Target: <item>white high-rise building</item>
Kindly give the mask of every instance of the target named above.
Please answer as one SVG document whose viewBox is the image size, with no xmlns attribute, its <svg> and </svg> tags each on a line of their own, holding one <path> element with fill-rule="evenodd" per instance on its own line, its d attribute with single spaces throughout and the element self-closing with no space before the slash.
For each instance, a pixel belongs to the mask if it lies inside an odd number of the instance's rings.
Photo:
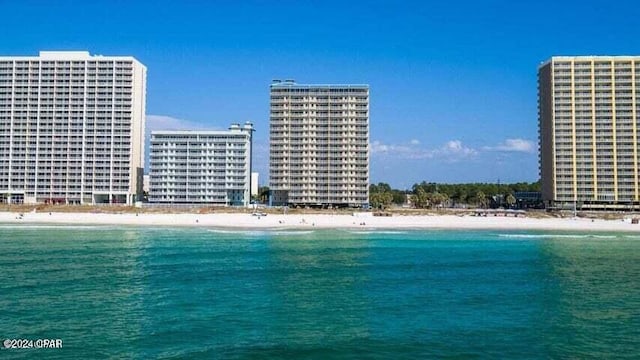
<svg viewBox="0 0 640 360">
<path fill-rule="evenodd" d="M 241 126 L 235 123 L 226 131 L 152 131 L 151 136 L 150 161 L 150 186 L 149 201 L 155 203 L 211 204 L 216 205 L 249 206 L 250 200 L 252 134 L 254 130 L 251 122 Z"/>
<path fill-rule="evenodd" d="M 640 125 L 638 114 L 640 107 L 640 56 L 561 56 L 552 58 L 538 68 L 539 111 L 540 167 L 543 199 L 552 207 L 587 209 L 632 209 L 640 206 L 640 183 L 639 178 L 640 160 L 638 150 Z"/>
<path fill-rule="evenodd" d="M 37 56 L 0 57 L 0 202 L 23 203 L 57 203 L 80 204 L 113 203 L 132 204 L 141 193 L 144 162 L 144 140 L 146 77 L 146 67 L 131 56 L 92 56 L 87 52 L 53 52 L 43 51 Z"/>
<path fill-rule="evenodd" d="M 272 205 L 316 206 L 344 206 L 359 207 L 367 205 L 369 200 L 369 87 L 365 85 L 307 85 L 297 84 L 292 80 L 272 82 L 270 89 L 270 185 Z"/>
</svg>

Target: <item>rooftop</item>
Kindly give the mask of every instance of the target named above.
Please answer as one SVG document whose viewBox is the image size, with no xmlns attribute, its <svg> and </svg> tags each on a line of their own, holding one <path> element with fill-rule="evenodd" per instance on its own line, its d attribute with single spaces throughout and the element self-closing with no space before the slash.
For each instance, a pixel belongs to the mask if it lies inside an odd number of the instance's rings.
<svg viewBox="0 0 640 360">
<path fill-rule="evenodd" d="M 134 56 L 114 56 L 96 55 L 92 55 L 87 51 L 40 51 L 38 56 L 0 56 L 0 60 L 98 60 L 102 59 L 107 60 L 132 60 L 140 63 Z"/>
<path fill-rule="evenodd" d="M 365 88 L 369 88 L 369 84 L 299 84 L 294 81 L 296 80 L 288 79 L 287 80 L 273 79 L 270 86 L 273 87 L 298 88 Z"/>
<path fill-rule="evenodd" d="M 539 68 L 544 66 L 548 64 L 553 61 L 564 61 L 577 60 L 581 61 L 588 60 L 640 60 L 640 55 L 580 55 L 570 56 L 562 55 L 560 56 L 553 56 L 547 60 L 542 62 L 539 66 Z"/>
</svg>

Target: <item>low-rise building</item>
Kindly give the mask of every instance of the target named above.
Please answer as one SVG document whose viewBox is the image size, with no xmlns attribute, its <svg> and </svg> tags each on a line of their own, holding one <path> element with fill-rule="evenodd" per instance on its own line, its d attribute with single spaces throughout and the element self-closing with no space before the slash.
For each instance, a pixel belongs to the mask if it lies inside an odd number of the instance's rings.
<svg viewBox="0 0 640 360">
<path fill-rule="evenodd" d="M 151 133 L 150 164 L 150 183 L 149 202 L 171 204 L 205 204 L 229 206 L 248 206 L 250 202 L 251 162 L 251 152 L 253 125 L 248 122 L 244 125 L 232 124 L 228 131 L 155 131 Z"/>
</svg>

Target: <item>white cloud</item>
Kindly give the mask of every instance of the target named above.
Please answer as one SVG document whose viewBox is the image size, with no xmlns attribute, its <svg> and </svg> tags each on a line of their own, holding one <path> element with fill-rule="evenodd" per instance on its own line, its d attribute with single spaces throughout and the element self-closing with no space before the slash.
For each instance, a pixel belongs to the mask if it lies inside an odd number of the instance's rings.
<svg viewBox="0 0 640 360">
<path fill-rule="evenodd" d="M 443 147 L 434 151 L 434 156 L 439 154 L 444 155 L 455 155 L 463 157 L 472 156 L 477 154 L 477 150 L 464 146 L 460 140 L 451 140 L 446 143 Z"/>
<path fill-rule="evenodd" d="M 371 153 L 394 154 L 399 154 L 411 152 L 410 146 L 402 145 L 394 145 L 384 144 L 376 140 L 371 143 Z"/>
<path fill-rule="evenodd" d="M 420 143 L 420 141 L 416 139 L 412 139 L 411 141 L 410 139 L 410 144 L 413 145 L 419 145 Z"/>
<path fill-rule="evenodd" d="M 146 133 L 149 134 L 153 131 L 160 130 L 216 130 L 221 129 L 217 127 L 207 126 L 207 125 L 191 121 L 172 117 L 164 115 L 146 115 Z"/>
<path fill-rule="evenodd" d="M 536 151 L 536 147 L 535 143 L 529 140 L 518 138 L 511 139 L 507 139 L 503 142 L 494 147 L 486 147 L 483 149 L 492 151 L 513 152 L 533 153 Z"/>
<path fill-rule="evenodd" d="M 478 152 L 477 150 L 464 146 L 460 140 L 450 140 L 440 147 L 431 149 L 423 148 L 418 147 L 419 142 L 412 140 L 409 145 L 401 144 L 385 144 L 376 140 L 371 143 L 371 150 L 372 154 L 384 155 L 407 159 L 426 159 L 437 158 L 446 161 L 454 161 L 475 156 Z"/>
</svg>

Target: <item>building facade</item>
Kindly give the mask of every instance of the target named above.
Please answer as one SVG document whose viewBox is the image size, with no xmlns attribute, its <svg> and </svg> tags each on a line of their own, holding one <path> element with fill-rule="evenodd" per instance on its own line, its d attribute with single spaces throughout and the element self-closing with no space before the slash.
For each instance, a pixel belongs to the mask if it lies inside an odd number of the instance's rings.
<svg viewBox="0 0 640 360">
<path fill-rule="evenodd" d="M 271 201 L 272 205 L 360 207 L 368 205 L 369 201 L 369 87 L 365 85 L 300 85 L 291 80 L 273 82 L 270 87 L 270 179 Z"/>
<path fill-rule="evenodd" d="M 258 195 L 259 187 L 259 173 L 255 172 L 252 172 L 251 175 L 251 196 L 256 196 Z"/>
<path fill-rule="evenodd" d="M 131 56 L 92 56 L 87 52 L 42 52 L 37 56 L 13 57 L 0 57 L 0 203 L 52 203 L 85 204 L 109 203 L 132 204 L 142 192 L 142 177 L 144 165 L 144 146 L 146 67 Z"/>
<path fill-rule="evenodd" d="M 149 202 L 171 204 L 206 204 L 228 206 L 248 206 L 250 201 L 252 134 L 254 130 L 251 122 L 241 126 L 235 123 L 226 131 L 155 131 L 151 133 L 150 164 L 150 181 Z"/>
<path fill-rule="evenodd" d="M 572 57 L 554 57 L 540 66 L 538 72 L 540 166 L 543 199 L 548 206 L 560 208 L 597 209 L 627 209 L 637 207 L 639 203 L 638 154 L 638 113 L 640 102 L 637 91 L 640 87 L 640 56 L 576 56 Z"/>
</svg>

